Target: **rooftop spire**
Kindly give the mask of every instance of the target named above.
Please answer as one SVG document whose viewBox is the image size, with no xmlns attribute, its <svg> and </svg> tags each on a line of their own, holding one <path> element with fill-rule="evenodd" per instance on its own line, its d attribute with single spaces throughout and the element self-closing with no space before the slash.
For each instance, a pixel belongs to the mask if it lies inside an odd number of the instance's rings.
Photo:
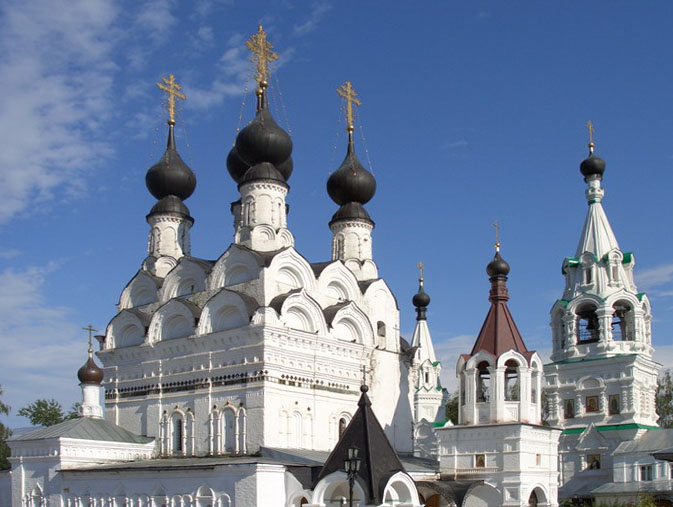
<svg viewBox="0 0 673 507">
<path fill-rule="evenodd" d="M 418 262 L 417 266 L 419 270 L 419 288 L 417 293 L 413 296 L 412 300 L 412 304 L 416 307 L 417 317 L 418 321 L 422 320 L 426 320 L 426 315 L 427 307 L 431 300 L 429 295 L 425 293 L 423 284 L 424 282 L 423 274 L 424 266 L 422 262 Z"/>
<path fill-rule="evenodd" d="M 258 111 L 263 108 L 264 100 L 264 91 L 268 85 L 267 79 L 269 74 L 269 64 L 278 59 L 278 54 L 272 50 L 273 46 L 267 39 L 263 26 L 259 24 L 257 33 L 252 35 L 246 43 L 246 47 L 250 50 L 256 62 L 256 80 L 258 84 L 257 94 L 258 100 L 257 107 Z"/>
<path fill-rule="evenodd" d="M 493 225 L 495 229 L 495 239 L 496 239 L 495 243 L 495 247 L 496 253 L 500 251 L 499 234 L 500 225 L 499 224 L 496 219 L 493 223 Z"/>
<path fill-rule="evenodd" d="M 170 127 L 175 126 L 176 104 L 175 98 L 185 100 L 188 98 L 180 91 L 183 88 L 176 82 L 173 74 L 169 74 L 169 77 L 163 77 L 161 82 L 156 83 L 157 87 L 168 95 L 166 107 L 169 115 L 167 122 Z"/>
<path fill-rule="evenodd" d="M 87 327 L 81 329 L 88 331 L 88 360 L 78 371 L 77 375 L 80 383 L 98 385 L 102 382 L 104 374 L 102 369 L 94 362 L 93 355 L 92 336 L 94 332 L 97 332 L 91 324 Z"/>
</svg>

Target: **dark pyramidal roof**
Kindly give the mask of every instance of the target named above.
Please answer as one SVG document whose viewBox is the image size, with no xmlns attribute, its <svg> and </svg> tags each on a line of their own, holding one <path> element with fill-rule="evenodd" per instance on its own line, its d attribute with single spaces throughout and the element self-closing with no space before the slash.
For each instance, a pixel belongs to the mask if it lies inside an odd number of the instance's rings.
<svg viewBox="0 0 673 507">
<path fill-rule="evenodd" d="M 358 405 L 358 409 L 334 449 L 330 454 L 317 479 L 314 486 L 325 477 L 335 472 L 344 470 L 344 463 L 348 456 L 348 449 L 352 447 L 358 448 L 361 461 L 360 469 L 355 478 L 365 492 L 367 504 L 382 504 L 384 490 L 389 478 L 396 473 L 405 470 L 398 457 L 387 438 L 371 407 L 371 402 L 367 395 L 368 387 L 364 385 L 360 387 L 362 392 Z"/>
</svg>

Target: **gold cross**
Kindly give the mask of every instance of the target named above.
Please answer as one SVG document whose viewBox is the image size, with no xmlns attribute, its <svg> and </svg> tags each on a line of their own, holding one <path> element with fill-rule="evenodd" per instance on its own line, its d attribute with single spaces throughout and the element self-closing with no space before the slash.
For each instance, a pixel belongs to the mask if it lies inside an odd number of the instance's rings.
<svg viewBox="0 0 673 507">
<path fill-rule="evenodd" d="M 90 324 L 86 327 L 81 329 L 88 331 L 88 333 L 89 353 L 93 353 L 92 340 L 92 334 L 95 332 L 99 332 L 93 328 L 91 324 Z"/>
<path fill-rule="evenodd" d="M 499 252 L 500 245 L 499 240 L 499 232 L 500 226 L 498 222 L 497 221 L 494 221 L 493 225 L 495 228 L 496 243 L 495 244 L 496 251 Z"/>
<path fill-rule="evenodd" d="M 419 270 L 420 275 L 419 276 L 419 281 L 423 282 L 423 272 L 424 266 L 422 262 L 418 262 L 417 266 Z"/>
<path fill-rule="evenodd" d="M 273 47 L 271 43 L 267 40 L 265 31 L 263 29 L 261 23 L 258 27 L 258 32 L 252 35 L 248 41 L 246 41 L 246 46 L 253 54 L 257 60 L 257 74 L 256 78 L 261 87 L 266 87 L 267 84 L 266 79 L 268 75 L 268 65 L 269 63 L 278 59 L 278 54 L 272 51 Z"/>
<path fill-rule="evenodd" d="M 341 87 L 337 89 L 337 93 L 346 100 L 347 109 L 346 110 L 347 129 L 350 133 L 354 130 L 353 111 L 353 104 L 360 106 L 362 102 L 357 98 L 357 94 L 353 88 L 350 81 L 346 81 Z"/>
<path fill-rule="evenodd" d="M 589 142 L 588 146 L 590 150 L 590 154 L 593 154 L 594 148 L 594 139 L 593 141 L 594 128 L 593 124 L 591 120 L 589 120 L 586 125 L 589 132 Z"/>
<path fill-rule="evenodd" d="M 176 82 L 173 74 L 171 74 L 167 77 L 162 78 L 162 82 L 156 83 L 158 88 L 167 93 L 168 97 L 167 109 L 169 114 L 169 125 L 175 125 L 175 99 L 178 98 L 185 101 L 187 98 L 180 90 L 183 88 Z"/>
</svg>

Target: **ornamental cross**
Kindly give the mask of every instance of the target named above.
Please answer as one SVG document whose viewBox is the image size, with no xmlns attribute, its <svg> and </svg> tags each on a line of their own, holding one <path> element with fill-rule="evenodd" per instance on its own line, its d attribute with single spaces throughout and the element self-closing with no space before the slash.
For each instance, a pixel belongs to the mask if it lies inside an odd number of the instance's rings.
<svg viewBox="0 0 673 507">
<path fill-rule="evenodd" d="M 159 89 L 167 93 L 168 97 L 167 108 L 169 115 L 169 125 L 175 125 L 175 99 L 177 98 L 185 101 L 187 98 L 180 90 L 183 88 L 176 82 L 173 74 L 171 74 L 167 77 L 163 77 L 161 82 L 156 83 Z"/>
<path fill-rule="evenodd" d="M 354 127 L 353 114 L 353 104 L 357 106 L 361 106 L 361 101 L 357 98 L 357 94 L 353 88 L 350 81 L 346 81 L 341 87 L 337 89 L 337 93 L 346 100 L 346 119 L 348 124 L 347 129 L 352 132 Z"/>
<path fill-rule="evenodd" d="M 589 140 L 590 144 L 593 144 L 593 138 L 594 128 L 593 124 L 591 120 L 589 120 L 586 125 L 589 133 Z"/>
<path fill-rule="evenodd" d="M 93 352 L 92 341 L 92 336 L 94 332 L 99 332 L 93 328 L 91 324 L 90 323 L 87 327 L 81 329 L 88 331 L 89 352 Z"/>
<path fill-rule="evenodd" d="M 496 251 L 499 251 L 500 246 L 499 239 L 499 232 L 500 226 L 496 219 L 493 224 L 495 230 L 496 244 L 495 242 Z"/>
<path fill-rule="evenodd" d="M 419 270 L 419 281 L 423 281 L 423 273 L 424 267 L 423 263 L 419 261 L 417 265 L 417 266 Z"/>
<path fill-rule="evenodd" d="M 263 29 L 261 23 L 258 27 L 258 32 L 252 35 L 249 40 L 245 43 L 247 48 L 252 52 L 257 61 L 256 65 L 257 69 L 257 80 L 260 85 L 266 84 L 266 79 L 268 75 L 268 65 L 269 63 L 278 59 L 278 53 L 272 51 L 273 47 L 271 43 L 267 40 L 265 31 Z"/>
</svg>

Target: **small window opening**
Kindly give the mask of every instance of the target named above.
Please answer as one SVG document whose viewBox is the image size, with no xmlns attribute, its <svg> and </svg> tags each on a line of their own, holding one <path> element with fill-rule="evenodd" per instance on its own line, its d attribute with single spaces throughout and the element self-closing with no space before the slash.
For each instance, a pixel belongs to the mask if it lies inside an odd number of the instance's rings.
<svg viewBox="0 0 673 507">
<path fill-rule="evenodd" d="M 180 418 L 175 418 L 173 421 L 173 452 L 181 452 L 183 449 L 183 420 Z"/>
<path fill-rule="evenodd" d="M 461 373 L 461 378 L 460 387 L 461 385 L 460 392 L 460 400 L 461 406 L 466 404 L 465 403 L 465 379 L 464 374 Z"/>
<path fill-rule="evenodd" d="M 616 264 L 612 266 L 611 271 L 611 278 L 613 283 L 619 283 L 619 268 Z"/>
<path fill-rule="evenodd" d="M 342 436 L 346 429 L 347 425 L 346 419 L 344 418 L 340 418 L 339 420 L 338 431 L 338 436 L 340 440 Z"/>
<path fill-rule="evenodd" d="M 649 465 L 644 465 L 640 466 L 640 481 L 652 481 L 652 466 L 651 464 Z"/>
<path fill-rule="evenodd" d="M 378 321 L 377 326 L 377 335 L 381 337 L 385 337 L 386 335 L 386 327 L 384 322 L 380 321 Z"/>
<path fill-rule="evenodd" d="M 486 361 L 482 361 L 477 367 L 478 371 L 477 384 L 476 389 L 477 387 L 477 402 L 488 402 L 490 398 L 490 373 L 488 369 L 489 365 Z"/>
<path fill-rule="evenodd" d="M 633 335 L 628 321 L 631 314 L 631 308 L 626 302 L 618 302 L 613 307 L 614 312 L 612 317 L 612 321 L 611 325 L 612 329 L 612 336 L 614 341 L 633 341 Z"/>
<path fill-rule="evenodd" d="M 429 372 L 427 371 L 424 372 L 425 383 L 428 384 L 430 380 L 429 377 Z"/>
<path fill-rule="evenodd" d="M 597 470 L 601 468 L 600 459 L 600 455 L 598 454 L 596 455 L 587 455 L 586 468 L 592 470 Z"/>
<path fill-rule="evenodd" d="M 599 329 L 598 318 L 594 307 L 591 307 L 583 309 L 577 311 L 577 323 L 578 343 L 589 343 L 598 341 L 599 337 Z"/>
<path fill-rule="evenodd" d="M 520 395 L 518 368 L 518 364 L 513 360 L 508 360 L 505 364 L 506 368 L 505 375 L 505 401 L 519 401 Z"/>
<path fill-rule="evenodd" d="M 592 283 L 592 267 L 588 267 L 584 269 L 584 285 L 588 285 Z"/>
<path fill-rule="evenodd" d="M 536 454 L 536 466 L 541 466 L 542 459 L 541 458 L 541 454 Z"/>
<path fill-rule="evenodd" d="M 567 419 L 571 419 L 575 417 L 575 403 L 574 399 L 565 399 L 564 402 L 564 418 Z"/>
</svg>

